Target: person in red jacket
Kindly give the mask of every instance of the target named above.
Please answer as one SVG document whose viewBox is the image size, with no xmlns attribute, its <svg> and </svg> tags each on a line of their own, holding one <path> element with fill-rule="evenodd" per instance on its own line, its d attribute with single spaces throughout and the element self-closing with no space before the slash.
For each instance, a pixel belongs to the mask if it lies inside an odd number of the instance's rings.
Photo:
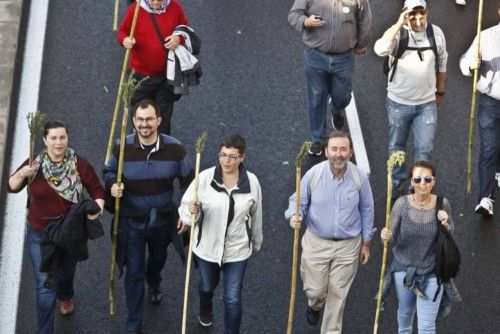
<svg viewBox="0 0 500 334">
<path fill-rule="evenodd" d="M 26 242 L 36 281 L 37 334 L 48 334 L 53 333 L 54 312 L 57 298 L 57 305 L 61 314 L 68 315 L 72 313 L 74 308 L 73 298 L 74 292 L 73 283 L 76 267 L 75 259 L 63 255 L 53 284 L 49 285 L 45 284 L 49 275 L 45 272 L 40 272 L 41 256 L 40 243 L 45 227 L 68 212 L 74 203 L 78 203 L 83 196 L 84 188 L 103 211 L 105 192 L 94 169 L 88 162 L 68 147 L 68 133 L 66 125 L 59 121 L 48 121 L 44 127 L 43 140 L 46 147 L 34 160 L 31 167 L 27 160 L 8 178 L 7 191 L 11 193 L 20 192 L 24 187 L 29 186 Z M 86 215 L 88 220 L 94 220 L 98 218 L 100 212 Z"/>
<path fill-rule="evenodd" d="M 133 3 L 128 9 L 118 31 L 117 38 L 118 42 L 126 48 L 131 49 L 131 57 L 129 69 L 135 71 L 135 78 L 139 80 L 149 77 L 143 81 L 139 88 L 135 91 L 131 101 L 131 106 L 144 99 L 154 100 L 159 106 L 163 121 L 158 131 L 165 134 L 171 134 L 171 120 L 174 103 L 180 96 L 174 94 L 172 85 L 168 85 L 166 77 L 167 55 L 169 50 L 173 50 L 185 42 L 182 36 L 171 35 L 178 25 L 188 25 L 188 21 L 180 4 L 175 0 L 139 0 L 140 7 L 133 39 L 129 37 L 135 10 L 137 3 Z M 159 33 L 155 26 L 154 21 L 158 25 Z"/>
</svg>

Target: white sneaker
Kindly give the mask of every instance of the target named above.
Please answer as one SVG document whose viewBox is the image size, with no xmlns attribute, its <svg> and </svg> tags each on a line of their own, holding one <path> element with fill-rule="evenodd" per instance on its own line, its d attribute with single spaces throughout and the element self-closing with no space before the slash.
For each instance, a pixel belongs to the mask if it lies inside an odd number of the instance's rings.
<svg viewBox="0 0 500 334">
<path fill-rule="evenodd" d="M 490 216 L 493 215 L 493 200 L 489 198 L 485 197 L 481 199 L 480 203 L 476 206 L 475 211 L 477 214 L 488 215 Z"/>
<path fill-rule="evenodd" d="M 455 0 L 456 4 L 459 5 L 465 6 L 466 5 L 466 1 L 464 0 Z"/>
<path fill-rule="evenodd" d="M 500 188 L 500 172 L 498 172 L 497 174 L 496 172 L 495 179 L 496 179 L 498 183 L 498 187 Z"/>
</svg>

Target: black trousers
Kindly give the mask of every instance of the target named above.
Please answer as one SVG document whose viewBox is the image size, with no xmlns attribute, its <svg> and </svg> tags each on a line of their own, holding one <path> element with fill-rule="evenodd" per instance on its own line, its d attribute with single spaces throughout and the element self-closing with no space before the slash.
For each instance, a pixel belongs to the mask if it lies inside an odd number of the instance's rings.
<svg viewBox="0 0 500 334">
<path fill-rule="evenodd" d="M 179 96 L 173 93 L 173 86 L 168 84 L 165 75 L 155 76 L 145 79 L 136 90 L 131 100 L 130 111 L 132 111 L 133 106 L 137 103 L 145 99 L 149 99 L 155 101 L 159 107 L 162 118 L 162 121 L 159 127 L 159 132 L 170 135 L 171 131 L 171 120 L 173 112 L 174 103 L 178 100 Z M 136 72 L 133 77 L 139 81 L 146 77 Z"/>
</svg>

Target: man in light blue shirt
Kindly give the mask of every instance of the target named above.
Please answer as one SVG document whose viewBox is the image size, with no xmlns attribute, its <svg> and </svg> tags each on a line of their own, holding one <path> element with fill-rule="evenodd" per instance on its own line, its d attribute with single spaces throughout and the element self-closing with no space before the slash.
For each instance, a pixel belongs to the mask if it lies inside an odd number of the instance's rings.
<svg viewBox="0 0 500 334">
<path fill-rule="evenodd" d="M 328 160 L 313 166 L 304 176 L 301 181 L 300 209 L 301 217 L 295 217 L 295 194 L 290 197 L 288 210 L 284 213 L 292 228 L 300 228 L 304 216 L 307 228 L 302 239 L 301 274 L 304 290 L 308 299 L 307 322 L 314 326 L 319 320 L 320 310 L 324 309 L 321 333 L 341 333 L 343 313 L 347 295 L 360 263 L 365 264 L 370 257 L 370 241 L 373 235 L 374 203 L 371 188 L 366 174 L 349 161 L 353 154 L 352 141 L 348 134 L 340 131 L 333 131 L 328 138 L 325 153 Z"/>
</svg>

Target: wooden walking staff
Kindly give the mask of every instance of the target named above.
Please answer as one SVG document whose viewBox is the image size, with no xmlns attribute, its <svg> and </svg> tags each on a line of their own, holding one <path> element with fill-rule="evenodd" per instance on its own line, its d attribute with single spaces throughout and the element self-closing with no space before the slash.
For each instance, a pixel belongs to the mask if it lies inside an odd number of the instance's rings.
<svg viewBox="0 0 500 334">
<path fill-rule="evenodd" d="M 294 228 L 293 256 L 292 263 L 292 269 L 291 284 L 290 295 L 289 312 L 287 330 L 287 334 L 291 334 L 292 332 L 294 316 L 294 311 L 296 292 L 297 273 L 298 261 L 298 248 L 299 244 L 300 228 Z M 297 156 L 296 163 L 296 174 L 295 207 L 295 217 L 300 217 L 300 195 L 301 191 L 300 187 L 301 179 L 301 169 L 302 161 L 306 153 L 311 146 L 312 142 L 304 142 Z"/>
<path fill-rule="evenodd" d="M 142 83 L 133 78 L 133 73 L 131 73 L 127 82 L 122 84 L 123 88 L 123 97 L 124 109 L 122 119 L 120 138 L 120 144 L 116 182 L 118 185 L 122 185 L 122 177 L 124 161 L 124 151 L 128 118 L 130 100 L 135 90 Z M 112 241 L 111 260 L 109 278 L 109 298 L 110 314 L 115 315 L 115 300 L 114 296 L 115 284 L 116 250 L 118 231 L 118 227 L 120 215 L 120 197 L 115 197 L 115 204 L 112 237 Z"/>
<path fill-rule="evenodd" d="M 472 138 L 474 130 L 474 121 L 476 110 L 477 102 L 476 104 L 477 96 L 477 84 L 479 73 L 479 68 L 474 70 L 473 77 L 473 83 L 471 103 L 470 115 L 468 136 L 467 165 L 467 193 L 471 193 L 472 189 Z M 480 58 L 480 38 L 482 22 L 483 6 L 483 0 L 480 0 L 479 3 L 478 15 L 477 32 L 477 46 L 475 55 L 476 59 Z"/>
<path fill-rule="evenodd" d="M 182 326 L 182 334 L 186 333 L 187 312 L 188 302 L 188 296 L 190 277 L 190 273 L 192 258 L 192 248 L 194 236 L 194 231 L 196 222 L 195 215 L 192 215 L 191 219 L 190 240 L 188 250 L 188 256 L 187 260 L 186 273 L 184 295 L 183 309 Z M 196 155 L 195 178 L 194 180 L 195 184 L 194 203 L 198 202 L 199 170 L 200 172 L 201 154 L 204 149 L 205 143 L 207 139 L 207 132 L 205 132 L 196 140 Z"/>
<path fill-rule="evenodd" d="M 124 83 L 131 50 L 127 48 L 125 52 L 124 60 L 122 66 L 121 74 L 120 79 L 119 86 L 116 98 L 115 103 L 112 121 L 108 142 L 105 160 L 105 164 L 107 164 L 109 160 L 111 153 L 116 125 L 117 120 L 119 112 L 120 104 L 121 97 L 123 93 L 123 83 Z M 139 1 L 141 0 L 136 0 L 136 6 L 130 31 L 129 38 L 133 38 L 134 37 L 137 20 L 138 15 L 140 8 Z"/>
<path fill-rule="evenodd" d="M 397 151 L 392 153 L 387 163 L 387 187 L 386 210 L 386 217 L 385 228 L 390 229 L 391 227 L 391 208 L 392 186 L 392 178 L 393 170 L 395 166 L 402 166 L 405 160 L 405 151 Z M 378 293 L 377 294 L 377 303 L 373 334 L 378 333 L 378 325 L 380 314 L 381 305 L 382 299 L 382 291 L 384 282 L 386 263 L 387 259 L 388 245 L 388 241 L 384 239 L 383 246 L 384 244 L 381 270 Z"/>
<path fill-rule="evenodd" d="M 120 1 L 119 0 L 115 0 L 114 8 L 113 25 L 113 31 L 117 31 L 118 24 L 118 20 L 119 4 Z"/>
</svg>

